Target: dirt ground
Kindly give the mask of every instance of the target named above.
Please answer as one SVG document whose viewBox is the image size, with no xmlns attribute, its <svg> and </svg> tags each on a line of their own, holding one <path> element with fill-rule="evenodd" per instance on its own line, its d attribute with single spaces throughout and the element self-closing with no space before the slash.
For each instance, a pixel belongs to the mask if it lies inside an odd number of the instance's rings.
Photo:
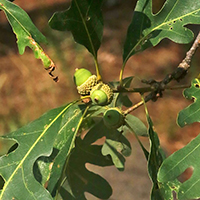
<svg viewBox="0 0 200 200">
<path fill-rule="evenodd" d="M 26 3 L 22 0 L 16 0 L 16 3 L 29 12 L 30 17 L 37 26 L 44 34 L 49 42 L 48 46 L 43 45 L 44 49 L 52 58 L 57 65 L 56 73 L 59 77 L 60 81 L 56 84 L 49 78 L 40 61 L 35 59 L 31 51 L 28 48 L 23 56 L 19 55 L 17 51 L 16 39 L 5 19 L 2 12 L 0 12 L 0 121 L 0 131 L 1 135 L 14 130 L 35 119 L 48 110 L 60 106 L 78 98 L 74 85 L 72 76 L 76 67 L 84 67 L 89 69 L 94 73 L 94 64 L 91 55 L 81 46 L 75 43 L 70 33 L 51 30 L 46 23 L 55 11 L 67 8 L 64 0 L 55 1 L 51 0 L 33 0 Z M 127 28 L 131 20 L 134 5 L 134 1 L 131 0 L 127 1 L 123 1 L 118 4 L 104 7 L 103 9 L 105 24 L 103 42 L 98 55 L 102 75 L 105 82 L 118 80 L 120 69 L 122 65 L 122 53 L 123 43 L 125 39 Z M 147 105 L 155 127 L 160 139 L 161 145 L 168 155 L 184 146 L 199 133 L 200 128 L 198 123 L 182 128 L 178 127 L 176 123 L 177 113 L 191 103 L 182 97 L 182 90 L 165 91 L 163 98 L 155 102 L 149 102 Z M 125 71 L 124 76 L 134 76 L 133 87 L 139 87 L 141 79 L 151 79 L 162 80 L 166 74 L 171 73 L 178 65 L 184 57 L 191 44 L 185 45 L 176 44 L 165 39 L 157 46 L 135 55 L 128 62 Z M 113 195 L 109 200 L 140 200 L 149 199 L 149 194 L 151 187 L 151 183 L 148 177 L 145 159 L 138 144 L 131 135 L 129 140 L 132 142 L 133 152 L 132 156 L 127 159 L 125 172 L 119 172 L 115 169 L 105 169 L 93 168 L 108 180 L 113 187 Z M 189 84 L 191 79 L 195 77 L 199 74 L 200 50 L 198 50 L 192 62 L 191 70 L 185 79 L 178 84 Z M 132 113 L 144 122 L 146 121 L 143 106 Z M 140 101 L 140 96 L 136 94 L 130 96 L 134 104 Z M 2 142 L 0 145 L 0 152 L 4 152 L 7 147 Z M 155 10 L 158 10 L 162 1 L 155 1 Z M 191 26 L 196 35 L 200 29 L 199 26 Z M 174 81 L 171 85 L 177 85 Z M 90 200 L 95 199 L 89 196 Z"/>
</svg>

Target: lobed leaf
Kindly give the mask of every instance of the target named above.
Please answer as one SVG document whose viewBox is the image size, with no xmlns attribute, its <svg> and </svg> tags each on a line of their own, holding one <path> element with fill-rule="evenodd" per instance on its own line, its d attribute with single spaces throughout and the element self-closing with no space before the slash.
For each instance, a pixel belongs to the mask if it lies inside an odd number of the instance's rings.
<svg viewBox="0 0 200 200">
<path fill-rule="evenodd" d="M 67 178 L 67 186 L 71 186 L 70 187 L 66 187 L 66 193 L 67 193 L 69 197 L 70 195 L 76 199 L 86 199 L 85 196 L 85 192 L 88 192 L 101 199 L 107 199 L 111 196 L 112 192 L 112 188 L 110 186 L 107 181 L 100 176 L 90 171 L 86 168 L 86 163 L 88 163 L 104 167 L 113 165 L 112 161 L 111 160 L 108 156 L 104 156 L 101 154 L 101 150 L 102 146 L 95 145 L 91 145 L 87 144 L 79 138 L 77 138 L 75 147 L 70 155 L 66 172 Z"/>
<path fill-rule="evenodd" d="M 162 184 L 164 184 L 173 182 L 177 178 L 188 168 L 193 168 L 193 173 L 191 177 L 186 181 L 182 183 L 176 184 L 175 185 L 171 184 L 173 186 L 170 188 L 176 188 L 177 193 L 178 197 L 176 197 L 180 200 L 187 200 L 200 198 L 200 189 L 199 191 L 200 183 L 200 162 L 198 158 L 200 153 L 200 135 L 199 135 L 184 147 L 171 155 L 163 162 L 158 172 L 158 180 L 162 186 Z"/>
<path fill-rule="evenodd" d="M 67 158 L 69 155 L 71 151 L 74 146 L 75 136 L 76 138 L 77 133 L 82 122 L 84 115 L 82 111 L 87 110 L 85 105 L 73 105 L 75 106 L 69 108 L 67 112 L 62 116 L 63 120 L 62 119 L 61 126 L 62 128 L 59 130 L 55 139 L 54 145 L 54 149 L 58 152 L 54 160 L 53 165 L 51 171 L 50 178 L 48 182 L 48 190 L 52 193 L 56 187 L 58 181 L 61 176 L 63 171 L 63 167 L 66 162 Z"/>
<path fill-rule="evenodd" d="M 106 137 L 106 140 L 103 146 L 102 150 L 102 154 L 106 156 L 106 155 L 110 155 L 114 164 L 118 170 L 122 171 L 124 170 L 125 160 L 124 156 L 129 156 L 131 153 L 131 146 L 129 142 L 126 138 L 119 130 L 115 129 L 110 129 L 105 126 L 103 122 L 103 120 L 101 120 L 90 129 L 85 136 L 83 140 L 86 144 L 91 144 L 101 138 Z"/>
<path fill-rule="evenodd" d="M 196 122 L 200 122 L 200 80 L 196 78 L 192 81 L 191 86 L 190 88 L 185 89 L 183 94 L 185 97 L 185 98 L 194 100 L 194 102 L 190 105 L 181 111 L 180 112 L 178 115 L 177 122 L 180 127 L 182 127 L 189 124 Z"/>
<path fill-rule="evenodd" d="M 45 68 L 46 69 L 50 70 L 49 74 L 53 77 L 56 82 L 58 80 L 58 78 L 53 76 L 51 72 L 55 69 L 55 65 L 51 59 L 49 57 L 44 51 L 39 44 L 41 43 L 45 43 L 47 42 L 45 37 L 36 27 L 32 22 L 28 15 L 23 9 L 11 2 L 6 0 L 0 0 L 0 7 L 4 12 L 12 28 L 14 33 L 16 34 L 17 40 L 18 49 L 20 54 L 23 54 L 27 46 L 31 48 L 33 50 L 34 54 L 37 59 L 41 59 Z"/>
<path fill-rule="evenodd" d="M 123 134 L 118 131 L 117 130 L 114 134 L 116 135 L 108 136 L 104 144 L 103 145 L 102 150 L 102 154 L 105 156 L 110 155 L 115 166 L 119 171 L 123 171 L 125 167 L 125 160 L 124 156 L 126 157 L 131 155 L 131 146 L 129 142 Z"/>
<path fill-rule="evenodd" d="M 52 17 L 49 22 L 49 25 L 54 29 L 58 30 L 63 31 L 67 30 L 72 32 L 75 41 L 80 44 L 84 45 L 92 55 L 96 58 L 97 56 L 97 52 L 101 44 L 102 37 L 103 31 L 103 19 L 101 11 L 101 7 L 103 0 L 72 0 L 70 8 L 68 10 L 60 12 L 56 12 Z"/>
<path fill-rule="evenodd" d="M 36 159 L 38 162 L 38 158 L 51 156 L 53 150 L 53 146 L 58 133 L 66 134 L 65 131 L 65 127 L 74 125 L 74 129 L 72 129 L 71 135 L 75 135 L 77 131 L 76 129 L 77 121 L 76 123 L 73 121 L 74 117 L 78 121 L 80 121 L 82 111 L 80 110 L 78 114 L 72 110 L 77 110 L 77 107 L 74 102 L 62 107 L 54 109 L 48 112 L 38 119 L 23 127 L 5 136 L 2 136 L 2 138 L 9 139 L 13 140 L 17 142 L 18 146 L 13 147 L 11 151 L 6 155 L 2 156 L 0 159 L 0 173 L 3 178 L 5 182 L 0 194 L 0 199 L 4 200 L 11 199 L 24 199 L 24 197 L 27 199 L 35 199 L 39 200 L 48 199 L 52 199 L 50 193 L 37 181 L 39 177 L 38 172 L 34 170 Z M 46 169 L 46 165 L 44 168 L 44 171 L 40 170 L 42 165 L 38 165 L 41 175 L 43 175 L 45 180 L 40 180 L 43 185 L 48 178 L 49 173 Z M 71 140 L 71 143 L 67 145 L 72 146 L 73 140 Z M 65 115 L 69 116 L 66 120 Z M 69 110 L 71 114 L 67 115 Z M 43 159 L 39 160 L 44 163 Z"/>
<path fill-rule="evenodd" d="M 184 26 L 190 24 L 200 24 L 200 1 L 196 1 L 192 5 L 190 0 L 179 1 L 181 0 L 167 0 L 162 8 L 158 13 L 154 14 L 152 12 L 152 0 L 141 0 L 137 2 L 137 3 L 131 23 L 128 29 L 127 36 L 124 47 L 123 59 L 124 65 L 130 57 L 136 53 L 144 50 L 150 47 L 157 45 L 162 39 L 167 38 L 177 43 L 189 43 L 193 38 L 193 32 Z"/>
</svg>

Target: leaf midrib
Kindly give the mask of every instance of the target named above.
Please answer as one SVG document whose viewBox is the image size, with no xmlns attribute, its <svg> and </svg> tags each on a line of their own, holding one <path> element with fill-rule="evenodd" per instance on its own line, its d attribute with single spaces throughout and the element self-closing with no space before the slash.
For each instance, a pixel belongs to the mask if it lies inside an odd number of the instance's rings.
<svg viewBox="0 0 200 200">
<path fill-rule="evenodd" d="M 151 33 L 152 32 L 156 30 L 157 30 L 161 29 L 159 28 L 165 25 L 181 19 L 193 14 L 194 13 L 198 12 L 199 10 L 200 12 L 200 8 L 196 10 L 181 16 L 165 22 L 155 27 L 150 29 L 145 36 L 141 38 L 131 50 L 124 60 L 123 65 L 123 67 L 128 60 L 130 56 L 140 43 L 146 39 L 144 38 L 147 38 Z M 153 14 L 152 16 L 154 17 Z M 165 19 L 166 21 L 166 18 Z"/>
<path fill-rule="evenodd" d="M 200 147 L 200 143 L 194 148 L 186 155 L 180 160 L 179 159 L 179 163 L 178 161 L 171 169 L 170 167 L 170 171 L 169 169 L 167 173 L 166 172 L 162 179 L 165 179 L 166 175 L 167 177 L 170 172 L 171 174 L 171 170 L 172 172 L 174 168 L 175 168 L 189 156 L 197 149 Z M 191 143 L 190 144 L 191 146 Z"/>
<path fill-rule="evenodd" d="M 20 161 L 18 165 L 14 171 L 11 175 L 9 179 L 6 181 L 1 193 L 0 198 L 1 200 L 7 187 L 11 181 L 12 179 L 19 169 L 23 164 L 26 159 L 30 154 L 33 149 L 42 137 L 53 124 L 69 107 L 73 104 L 75 103 L 71 103 L 69 104 L 54 118 L 51 122 L 44 130 L 38 138 L 33 144 L 29 150 L 25 155 L 23 159 Z"/>
<path fill-rule="evenodd" d="M 93 43 L 91 38 L 89 32 L 88 28 L 85 22 L 84 18 L 82 14 L 79 6 L 77 2 L 77 0 L 74 0 L 74 1 L 76 5 L 81 18 L 83 24 L 85 28 L 86 32 L 88 36 L 89 42 L 92 49 L 93 54 L 95 58 L 97 57 Z M 89 10 L 86 11 L 89 12 Z"/>
<path fill-rule="evenodd" d="M 15 20 L 26 33 L 28 35 L 31 37 L 32 37 L 30 33 L 28 31 L 20 22 L 7 8 L 1 3 L 0 5 L 2 8 L 4 10 Z M 5 14 L 7 15 L 6 12 Z"/>
</svg>

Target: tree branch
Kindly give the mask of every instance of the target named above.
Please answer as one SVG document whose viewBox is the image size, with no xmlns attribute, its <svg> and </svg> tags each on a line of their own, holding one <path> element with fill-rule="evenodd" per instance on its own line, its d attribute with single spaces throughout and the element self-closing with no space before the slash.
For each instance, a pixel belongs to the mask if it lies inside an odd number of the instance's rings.
<svg viewBox="0 0 200 200">
<path fill-rule="evenodd" d="M 139 88 L 135 89 L 132 89 L 132 92 L 140 92 L 141 94 L 151 89 L 151 92 L 144 98 L 146 103 L 147 102 L 150 100 L 155 101 L 160 97 L 162 97 L 162 92 L 166 89 L 168 89 L 167 84 L 168 84 L 173 80 L 179 81 L 183 78 L 184 78 L 188 71 L 191 65 L 191 61 L 197 49 L 200 45 L 200 32 L 199 32 L 193 44 L 189 50 L 186 54 L 186 56 L 174 71 L 170 74 L 166 75 L 166 76 L 162 81 L 158 82 L 154 80 L 146 81 L 142 81 L 148 84 L 150 84 L 150 87 L 148 88 L 141 88 L 141 91 Z M 140 102 L 127 109 L 124 113 L 127 114 L 133 111 L 142 105 L 145 102 L 141 101 Z M 126 92 L 131 92 L 131 89 L 126 89 L 125 88 Z"/>
</svg>

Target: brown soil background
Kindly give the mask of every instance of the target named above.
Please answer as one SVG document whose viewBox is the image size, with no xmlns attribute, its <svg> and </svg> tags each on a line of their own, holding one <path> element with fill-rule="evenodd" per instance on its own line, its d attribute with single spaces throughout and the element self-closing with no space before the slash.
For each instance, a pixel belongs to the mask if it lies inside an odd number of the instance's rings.
<svg viewBox="0 0 200 200">
<path fill-rule="evenodd" d="M 28 2 L 23 0 L 17 0 L 14 2 L 28 12 L 31 18 L 38 28 L 47 38 L 49 44 L 43 47 L 49 56 L 53 59 L 57 66 L 56 73 L 59 77 L 60 81 L 56 84 L 49 78 L 40 61 L 36 59 L 30 49 L 26 49 L 25 55 L 19 55 L 17 50 L 16 39 L 2 11 L 0 14 L 0 117 L 0 134 L 2 135 L 14 130 L 37 118 L 46 111 L 70 102 L 78 97 L 73 81 L 74 68 L 86 67 L 95 73 L 94 64 L 91 55 L 81 46 L 75 43 L 70 33 L 51 30 L 48 26 L 48 21 L 54 12 L 59 10 L 63 10 L 68 7 L 65 0 L 29 0 Z M 156 102 L 149 102 L 147 105 L 162 146 L 168 155 L 184 146 L 199 133 L 199 125 L 198 123 L 182 128 L 178 127 L 176 123 L 177 113 L 192 102 L 182 97 L 182 90 L 164 91 L 164 96 Z M 103 40 L 102 45 L 99 51 L 99 62 L 101 66 L 101 72 L 105 82 L 118 80 L 120 69 L 122 65 L 122 51 L 123 45 L 126 35 L 127 28 L 131 20 L 135 1 L 118 1 L 120 3 L 112 6 L 105 6 L 103 9 L 105 23 Z M 125 71 L 124 77 L 129 76 L 135 76 L 133 87 L 140 87 L 140 79 L 151 79 L 162 80 L 166 74 L 171 73 L 178 65 L 184 57 L 191 44 L 183 45 L 174 43 L 166 39 L 157 46 L 135 55 L 128 61 Z M 109 199 L 116 200 L 122 199 L 129 200 L 138 200 L 149 199 L 149 195 L 151 184 L 147 174 L 146 163 L 139 146 L 131 134 L 129 138 L 132 143 L 133 149 L 133 155 L 127 159 L 125 172 L 119 172 L 114 168 L 101 169 L 92 167 L 108 180 L 113 187 L 113 196 Z M 191 69 L 186 78 L 178 84 L 189 84 L 191 79 L 195 77 L 199 74 L 199 67 L 200 59 L 198 50 L 193 59 Z M 132 113 L 145 122 L 144 108 L 142 107 Z M 158 11 L 164 1 L 154 1 L 154 12 Z M 140 101 L 140 97 L 136 93 L 129 96 L 135 104 Z M 0 143 L 0 152 L 3 154 L 8 147 L 8 143 Z M 199 26 L 191 26 L 195 34 L 200 30 Z M 182 179 L 188 178 L 188 172 Z M 89 195 L 88 199 L 95 199 Z M 171 85 L 177 85 L 174 81 Z"/>
</svg>

